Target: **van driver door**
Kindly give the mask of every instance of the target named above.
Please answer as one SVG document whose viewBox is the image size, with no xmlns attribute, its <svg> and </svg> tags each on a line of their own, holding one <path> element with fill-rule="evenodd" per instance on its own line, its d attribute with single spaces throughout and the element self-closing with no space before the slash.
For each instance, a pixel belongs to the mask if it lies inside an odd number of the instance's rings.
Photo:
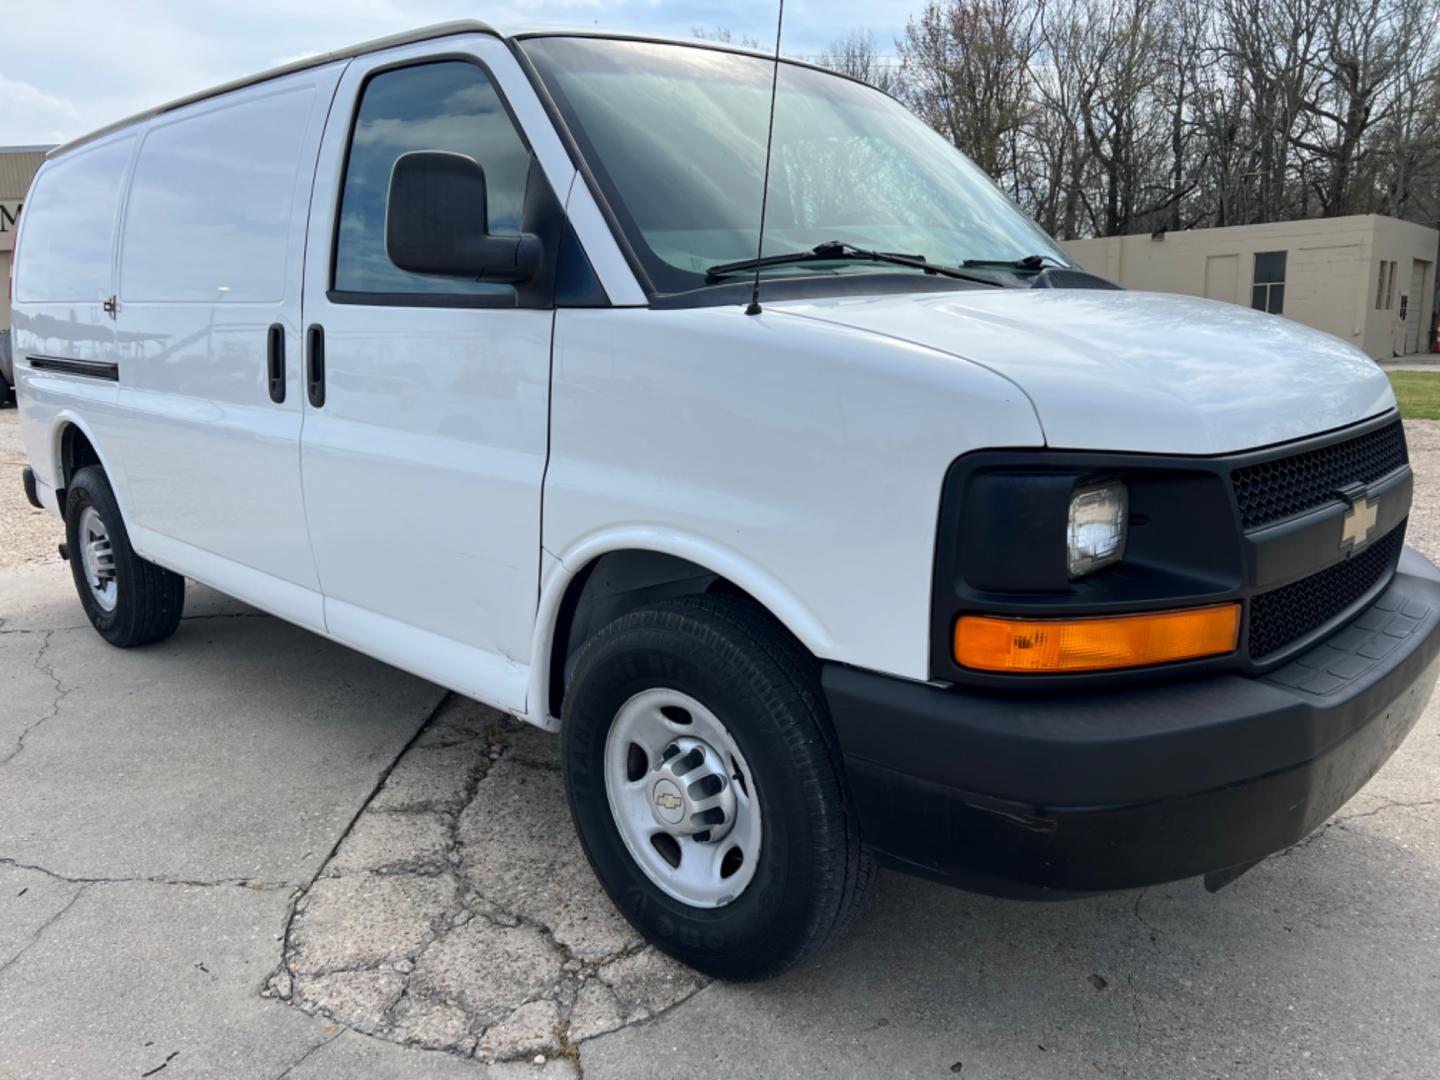
<svg viewBox="0 0 1440 1080">
<path fill-rule="evenodd" d="M 464 35 L 356 58 L 343 75 L 322 146 L 310 217 L 303 316 L 307 389 L 301 456 L 307 519 L 324 601 L 327 629 L 334 637 L 501 708 L 522 709 L 539 584 L 541 488 L 546 461 L 552 309 L 524 303 L 515 286 L 409 274 L 391 263 L 384 244 L 389 182 L 397 158 L 412 151 L 446 151 L 471 157 L 485 169 L 491 234 L 518 234 L 528 182 L 533 183 L 530 148 L 512 116 L 504 88 L 532 90 L 502 41 L 482 35 Z M 563 196 L 573 172 L 548 179 Z"/>
</svg>

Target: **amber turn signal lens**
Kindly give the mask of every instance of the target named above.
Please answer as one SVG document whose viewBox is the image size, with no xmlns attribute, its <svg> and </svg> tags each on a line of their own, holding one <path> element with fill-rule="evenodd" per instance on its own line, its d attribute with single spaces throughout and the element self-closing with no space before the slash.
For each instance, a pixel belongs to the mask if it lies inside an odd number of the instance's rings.
<svg viewBox="0 0 1440 1080">
<path fill-rule="evenodd" d="M 1227 604 L 1169 612 L 1066 620 L 1016 619 L 966 615 L 957 620 L 954 633 L 954 657 L 961 666 L 982 671 L 1026 673 L 1076 672 L 1137 667 L 1223 654 L 1234 650 L 1238 640 L 1240 604 Z"/>
</svg>

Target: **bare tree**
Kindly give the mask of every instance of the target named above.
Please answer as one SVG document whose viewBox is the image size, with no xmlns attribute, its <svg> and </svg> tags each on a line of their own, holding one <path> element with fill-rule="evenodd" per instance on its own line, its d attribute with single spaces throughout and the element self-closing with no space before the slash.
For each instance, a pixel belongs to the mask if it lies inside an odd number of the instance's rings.
<svg viewBox="0 0 1440 1080">
<path fill-rule="evenodd" d="M 1313 96 L 1305 101 L 1301 127 L 1294 144 L 1322 164 L 1316 195 L 1325 216 L 1350 213 L 1357 200 L 1368 201 L 1355 189 L 1359 173 L 1372 149 L 1367 138 L 1373 126 L 1384 123 L 1403 101 L 1397 92 L 1411 68 L 1412 51 L 1422 37 L 1426 6 L 1407 0 L 1348 0 L 1336 4 L 1325 13 L 1323 28 L 1323 51 L 1318 65 L 1322 74 Z"/>
<path fill-rule="evenodd" d="M 1032 104 L 1030 93 L 1030 64 L 1036 48 L 1037 10 L 1028 0 L 930 0 L 917 19 L 911 19 L 898 46 L 902 62 L 901 75 L 905 99 L 919 115 L 972 157 L 977 164 L 1014 191 L 1016 142 Z"/>
<path fill-rule="evenodd" d="M 692 27 L 691 33 L 694 38 L 724 44 L 733 44 L 745 48 L 758 50 L 761 46 L 758 39 L 750 35 L 742 35 L 737 38 L 730 28 L 721 26 L 710 29 L 699 27 Z"/>
<path fill-rule="evenodd" d="M 1440 226 L 1440 0 L 926 0 L 896 44 L 900 62 L 887 61 L 871 32 L 859 28 L 839 38 L 819 56 L 820 64 L 892 92 L 984 169 L 1051 233 L 1062 238 L 1284 220 L 1310 216 L 1381 212 Z M 728 29 L 695 32 L 710 40 L 733 41 Z"/>
<path fill-rule="evenodd" d="M 867 29 L 855 29 L 835 40 L 821 52 L 817 60 L 820 65 L 873 86 L 887 93 L 895 94 L 900 84 L 895 64 L 888 61 L 881 55 L 874 33 Z"/>
<path fill-rule="evenodd" d="M 1031 89 L 1035 107 L 1028 113 L 1026 151 L 1016 165 L 1021 177 L 1021 201 L 1048 232 L 1064 239 L 1077 236 L 1087 178 L 1094 158 L 1083 135 L 1083 94 L 1088 82 L 1083 60 L 1086 50 L 1082 42 L 1088 28 L 1073 4 L 1041 5 L 1037 20 L 1037 49 L 1031 63 Z"/>
</svg>

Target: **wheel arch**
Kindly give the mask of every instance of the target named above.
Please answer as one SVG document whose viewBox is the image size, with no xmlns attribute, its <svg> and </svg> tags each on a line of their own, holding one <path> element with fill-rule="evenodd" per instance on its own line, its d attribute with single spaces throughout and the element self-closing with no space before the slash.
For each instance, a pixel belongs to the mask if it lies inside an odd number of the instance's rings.
<svg viewBox="0 0 1440 1080">
<path fill-rule="evenodd" d="M 57 505 L 62 517 L 64 516 L 66 493 L 74 473 L 88 465 L 97 465 L 105 472 L 127 527 L 131 520 L 126 493 L 123 489 L 123 478 L 119 476 L 101 440 L 97 439 L 92 428 L 79 416 L 67 410 L 56 415 L 52 428 L 52 471 Z"/>
<path fill-rule="evenodd" d="M 550 730 L 558 730 L 567 671 L 579 647 L 602 625 L 644 604 L 675 596 L 724 591 L 749 597 L 814 655 L 825 658 L 833 652 L 832 636 L 811 611 L 792 593 L 769 574 L 731 550 L 703 538 L 644 530 L 628 530 L 586 540 L 552 563 L 547 574 L 543 575 L 529 690 L 529 719 Z"/>
</svg>

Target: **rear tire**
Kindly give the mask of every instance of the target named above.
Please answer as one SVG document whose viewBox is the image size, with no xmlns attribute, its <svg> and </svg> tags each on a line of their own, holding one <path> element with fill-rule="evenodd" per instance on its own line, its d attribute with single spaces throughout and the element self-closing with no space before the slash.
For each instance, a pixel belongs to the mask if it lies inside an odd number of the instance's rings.
<svg viewBox="0 0 1440 1080">
<path fill-rule="evenodd" d="M 6 381 L 2 375 L 0 375 L 0 408 L 3 408 L 14 400 L 14 393 L 13 389 Z"/>
<path fill-rule="evenodd" d="M 115 497 L 104 471 L 96 465 L 79 469 L 70 481 L 66 496 L 65 519 L 70 566 L 80 600 L 93 627 L 111 644 L 125 649 L 170 638 L 178 626 L 184 608 L 185 578 L 139 557 L 133 551 Z"/>
<path fill-rule="evenodd" d="M 562 754 L 569 803 L 582 846 L 608 895 L 646 940 L 695 969 L 724 979 L 746 980 L 770 977 L 816 952 L 849 925 L 873 874 L 847 794 L 842 761 L 827 715 L 814 659 L 758 606 L 743 597 L 711 595 L 670 600 L 620 617 L 582 647 L 564 703 Z M 704 824 L 713 820 L 723 835 L 714 838 Z M 646 843 L 660 851 L 671 869 L 656 860 Z"/>
</svg>

